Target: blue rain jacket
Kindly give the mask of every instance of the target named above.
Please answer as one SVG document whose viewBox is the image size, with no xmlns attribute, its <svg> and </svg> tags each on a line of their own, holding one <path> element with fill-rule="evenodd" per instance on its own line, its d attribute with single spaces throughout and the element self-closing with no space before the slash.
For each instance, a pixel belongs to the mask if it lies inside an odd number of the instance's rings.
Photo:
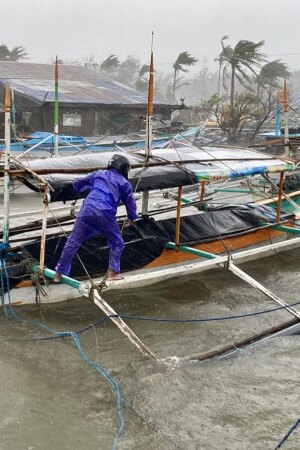
<svg viewBox="0 0 300 450">
<path fill-rule="evenodd" d="M 73 186 L 78 192 L 82 192 L 88 189 L 91 190 L 84 202 L 79 214 L 84 216 L 91 208 L 95 208 L 100 213 L 105 214 L 105 212 L 116 216 L 118 205 L 122 202 L 126 208 L 128 219 L 135 220 L 138 218 L 136 211 L 136 203 L 133 197 L 132 185 L 115 169 L 111 169 L 109 170 L 100 170 L 93 172 L 86 177 L 78 178 L 74 181 Z"/>
</svg>

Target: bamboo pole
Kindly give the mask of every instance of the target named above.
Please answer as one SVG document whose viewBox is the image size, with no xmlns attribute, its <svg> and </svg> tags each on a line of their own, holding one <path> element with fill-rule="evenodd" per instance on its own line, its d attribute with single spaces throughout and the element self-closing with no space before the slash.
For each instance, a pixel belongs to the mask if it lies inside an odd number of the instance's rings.
<svg viewBox="0 0 300 450">
<path fill-rule="evenodd" d="M 229 262 L 229 264 L 228 269 L 237 276 L 242 279 L 247 283 L 256 288 L 266 295 L 269 298 L 278 304 L 287 308 L 285 309 L 298 319 L 300 319 L 300 312 L 298 311 L 293 307 L 288 307 L 286 302 L 285 302 L 280 298 L 274 294 L 269 290 L 262 285 L 253 278 L 233 264 L 233 263 Z"/>
<path fill-rule="evenodd" d="M 153 33 L 152 31 L 151 54 L 150 64 L 149 71 L 148 98 L 147 106 L 146 123 L 146 131 L 145 148 L 146 162 L 152 154 L 153 125 L 152 121 L 153 119 L 153 102 L 154 80 L 154 73 L 153 50 Z M 147 213 L 149 208 L 149 191 L 143 192 L 142 201 L 143 208 L 142 211 L 143 214 Z"/>
<path fill-rule="evenodd" d="M 49 199 L 49 189 L 47 185 L 45 185 L 44 192 L 44 201 L 43 199 L 44 207 L 43 211 L 42 228 L 41 234 L 40 253 L 40 263 L 39 267 L 40 271 L 40 274 L 42 274 L 44 269 L 45 253 L 46 236 L 47 226 L 47 218 Z"/>
<path fill-rule="evenodd" d="M 36 168 L 35 173 L 40 175 L 45 174 L 57 173 L 70 174 L 80 174 L 92 172 L 96 170 L 105 170 L 107 166 L 94 166 L 90 167 L 84 167 L 66 168 L 62 169 L 58 168 Z M 174 162 L 170 161 L 161 161 L 159 162 L 152 162 L 131 164 L 131 169 L 135 169 L 153 167 L 173 166 Z M 238 161 L 251 161 L 253 160 L 258 161 L 262 160 L 263 161 L 275 159 L 268 157 L 259 157 L 257 158 L 241 158 L 237 159 L 231 158 L 226 158 L 222 159 L 223 162 Z M 198 158 L 185 161 L 176 161 L 176 165 L 180 166 L 185 165 L 190 163 L 209 162 L 213 159 L 201 159 L 200 162 Z M 14 175 L 20 175 L 25 173 L 25 169 L 12 169 L 10 173 Z M 3 175 L 3 170 L 0 170 L 0 176 Z M 288 166 L 284 170 L 291 170 Z M 282 168 L 278 168 L 278 172 L 282 171 Z M 217 159 L 214 161 L 222 161 Z M 19 158 L 17 156 L 15 159 Z"/>
<path fill-rule="evenodd" d="M 288 307 L 287 303 L 273 293 L 262 285 L 256 280 L 243 271 L 239 268 L 230 260 L 228 260 L 227 263 L 223 263 L 222 266 L 230 271 L 238 277 L 245 281 L 248 284 L 256 288 L 269 298 L 282 306 L 286 307 L 286 310 L 299 319 L 300 319 L 300 312 L 296 310 L 296 309 L 292 307 Z M 218 258 L 219 259 L 218 255 L 206 252 L 201 251 L 192 248 L 181 246 L 177 249 L 198 255 L 198 256 L 213 260 Z M 170 249 L 173 243 L 168 243 Z"/>
<path fill-rule="evenodd" d="M 41 145 L 42 144 L 54 136 L 53 134 L 50 134 L 39 142 L 23 152 L 15 157 L 16 161 L 17 160 Z"/>
<path fill-rule="evenodd" d="M 182 186 L 179 186 L 178 189 L 177 208 L 176 222 L 175 237 L 175 244 L 177 248 L 178 248 L 180 241 L 180 229 L 181 211 L 181 204 L 182 190 Z"/>
<path fill-rule="evenodd" d="M 278 224 L 280 222 L 281 208 L 282 198 L 284 179 L 284 172 L 283 170 L 280 174 L 279 187 L 278 199 L 277 203 L 276 214 L 276 220 Z"/>
<path fill-rule="evenodd" d="M 93 295 L 93 301 L 95 305 L 103 311 L 106 316 L 110 318 L 113 323 L 115 323 L 120 330 L 139 350 L 143 354 L 150 359 L 157 360 L 156 356 L 154 354 L 138 337 L 123 320 L 118 314 L 100 295 L 97 290 L 94 290 Z M 91 286 L 88 290 L 85 283 L 84 285 L 78 281 L 70 277 L 62 276 L 60 283 L 69 285 L 71 287 L 77 289 L 80 293 L 86 297 L 90 297 L 90 292 Z M 53 279 L 55 274 L 53 270 L 46 268 L 43 270 L 43 274 L 48 278 Z M 39 272 L 40 268 L 36 265 L 32 267 L 34 272 Z"/>
<path fill-rule="evenodd" d="M 205 193 L 205 187 L 206 181 L 201 181 L 200 184 L 200 201 L 203 201 Z"/>
<path fill-rule="evenodd" d="M 9 223 L 10 201 L 10 165 L 10 137 L 11 117 L 10 119 L 11 102 L 10 89 L 7 84 L 5 95 L 5 153 L 4 176 L 4 212 L 3 235 L 3 243 L 9 245 Z"/>
<path fill-rule="evenodd" d="M 299 214 L 300 210 L 300 206 L 294 201 L 283 191 L 282 190 L 282 195 L 289 204 L 295 208 L 295 213 Z M 275 189 L 278 193 L 279 188 L 278 187 L 271 179 L 266 176 L 266 174 L 262 173 L 261 176 Z M 278 197 L 277 200 L 278 202 Z"/>
</svg>

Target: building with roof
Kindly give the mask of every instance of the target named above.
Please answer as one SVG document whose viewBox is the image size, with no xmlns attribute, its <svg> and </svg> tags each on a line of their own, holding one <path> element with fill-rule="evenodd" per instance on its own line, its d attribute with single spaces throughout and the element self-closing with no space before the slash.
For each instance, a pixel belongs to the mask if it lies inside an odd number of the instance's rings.
<svg viewBox="0 0 300 450">
<path fill-rule="evenodd" d="M 81 66 L 65 65 L 59 65 L 59 133 L 71 135 L 96 136 L 106 133 L 123 134 L 144 128 L 143 118 L 146 114 L 147 96 L 143 93 L 122 84 L 100 73 Z M 54 128 L 54 74 L 55 66 L 51 64 L 39 64 L 5 61 L 0 61 L 0 100 L 4 99 L 5 88 L 8 83 L 13 92 L 16 121 L 18 130 L 27 132 L 38 131 L 47 131 L 52 132 Z M 179 107 L 162 100 L 154 100 L 154 115 L 163 120 L 170 119 L 171 111 Z M 0 121 L 3 130 L 3 114 L 0 110 Z"/>
</svg>

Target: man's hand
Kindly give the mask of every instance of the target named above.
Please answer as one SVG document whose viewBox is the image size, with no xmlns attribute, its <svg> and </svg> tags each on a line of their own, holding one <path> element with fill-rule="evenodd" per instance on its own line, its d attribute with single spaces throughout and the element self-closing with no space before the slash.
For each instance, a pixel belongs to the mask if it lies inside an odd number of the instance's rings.
<svg viewBox="0 0 300 450">
<path fill-rule="evenodd" d="M 124 222 L 124 228 L 127 228 L 133 225 L 134 222 L 129 219 L 126 219 Z"/>
</svg>

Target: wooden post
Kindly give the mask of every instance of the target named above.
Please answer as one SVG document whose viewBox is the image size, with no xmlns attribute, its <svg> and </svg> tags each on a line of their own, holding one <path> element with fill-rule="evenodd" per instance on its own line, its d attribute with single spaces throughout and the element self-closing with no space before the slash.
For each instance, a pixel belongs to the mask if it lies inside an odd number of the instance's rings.
<svg viewBox="0 0 300 450">
<path fill-rule="evenodd" d="M 205 192 L 205 186 L 206 182 L 205 181 L 201 181 L 200 184 L 200 201 L 202 202 L 204 198 Z"/>
<path fill-rule="evenodd" d="M 45 251 L 46 234 L 47 228 L 47 217 L 48 209 L 49 197 L 48 199 L 49 193 L 49 189 L 47 185 L 45 185 L 44 190 L 44 198 L 43 202 L 44 204 L 43 214 L 42 229 L 41 235 L 40 254 L 40 264 L 39 266 L 40 274 L 43 274 L 44 269 Z"/>
<path fill-rule="evenodd" d="M 149 209 L 149 191 L 143 191 L 142 198 L 142 214 L 147 214 Z"/>
<path fill-rule="evenodd" d="M 182 190 L 182 186 L 179 186 L 178 189 L 177 208 L 176 224 L 175 237 L 175 241 L 176 247 L 178 247 L 180 242 L 180 222 L 181 204 Z"/>
<path fill-rule="evenodd" d="M 10 202 L 10 161 L 11 157 L 10 150 L 10 133 L 11 121 L 10 117 L 11 111 L 11 96 L 9 87 L 7 84 L 5 95 L 5 152 L 4 175 L 4 211 L 3 234 L 3 243 L 9 245 L 9 224 Z"/>
<path fill-rule="evenodd" d="M 281 206 L 282 201 L 282 197 L 284 178 L 284 171 L 283 171 L 281 172 L 280 173 L 279 188 L 277 205 L 276 212 L 276 220 L 279 224 L 280 220 Z"/>
</svg>

